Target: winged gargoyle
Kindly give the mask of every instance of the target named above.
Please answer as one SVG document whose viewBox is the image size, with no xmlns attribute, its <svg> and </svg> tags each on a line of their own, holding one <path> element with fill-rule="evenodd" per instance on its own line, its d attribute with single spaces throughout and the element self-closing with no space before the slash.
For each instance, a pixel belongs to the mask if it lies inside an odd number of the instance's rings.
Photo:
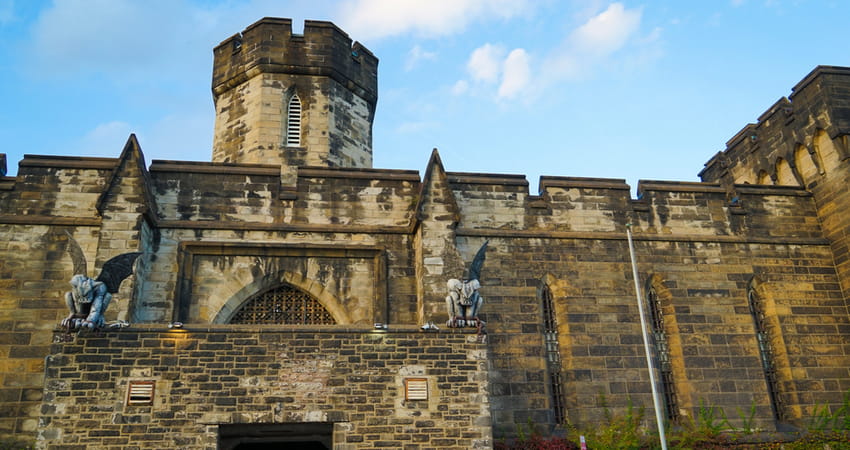
<svg viewBox="0 0 850 450">
<path fill-rule="evenodd" d="M 483 302 L 483 298 L 478 291 L 480 287 L 479 277 L 485 259 L 487 246 L 489 241 L 485 241 L 476 254 L 470 266 L 467 278 L 463 281 L 456 279 L 451 279 L 447 282 L 448 292 L 446 299 L 449 318 L 446 326 L 450 327 L 479 326 L 483 323 L 478 319 L 478 313 Z"/>
<path fill-rule="evenodd" d="M 65 300 L 70 312 L 61 324 L 71 330 L 75 330 L 83 328 L 101 328 L 104 324 L 104 314 L 112 298 L 112 294 L 118 292 L 121 282 L 133 272 L 133 265 L 142 252 L 133 252 L 121 254 L 112 258 L 106 262 L 97 278 L 93 279 L 88 277 L 86 258 L 78 243 L 68 232 L 67 250 L 73 262 L 74 274 L 70 281 L 72 289 L 65 294 Z"/>
</svg>

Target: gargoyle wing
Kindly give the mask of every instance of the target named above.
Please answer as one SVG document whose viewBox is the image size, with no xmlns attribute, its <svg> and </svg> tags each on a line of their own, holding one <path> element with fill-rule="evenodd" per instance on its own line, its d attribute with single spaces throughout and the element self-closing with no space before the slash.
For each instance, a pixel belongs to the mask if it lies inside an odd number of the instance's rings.
<svg viewBox="0 0 850 450">
<path fill-rule="evenodd" d="M 84 254 L 78 243 L 66 229 L 65 233 L 69 237 L 66 246 L 66 250 L 69 254 L 72 260 L 73 266 L 73 275 L 79 275 L 88 276 L 87 269 L 87 262 Z"/>
<path fill-rule="evenodd" d="M 104 264 L 100 274 L 96 280 L 104 283 L 107 287 L 108 293 L 117 293 L 119 289 L 121 282 L 133 272 L 133 267 L 135 260 L 143 253 L 139 252 L 129 252 L 113 257 Z"/>
<path fill-rule="evenodd" d="M 479 280 L 480 274 L 485 258 L 486 254 L 486 250 L 489 240 L 484 242 L 478 251 L 471 264 L 469 269 L 468 280 Z"/>
</svg>

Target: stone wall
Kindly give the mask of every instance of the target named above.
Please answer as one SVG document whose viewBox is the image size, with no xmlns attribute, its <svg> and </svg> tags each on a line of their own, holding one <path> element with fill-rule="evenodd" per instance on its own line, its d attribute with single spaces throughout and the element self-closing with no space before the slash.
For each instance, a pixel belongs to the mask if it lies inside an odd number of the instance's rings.
<svg viewBox="0 0 850 450">
<path fill-rule="evenodd" d="M 174 320 L 200 325 L 225 321 L 243 299 L 283 281 L 312 294 L 343 324 L 382 322 L 413 325 L 445 322 L 445 280 L 462 276 L 482 242 L 491 240 L 481 279 L 492 369 L 487 382 L 497 434 L 510 435 L 529 420 L 553 425 L 551 383 L 544 346 L 541 294 L 544 285 L 554 294 L 568 418 L 578 424 L 595 421 L 603 414 L 602 397 L 617 411 L 631 401 L 651 405 L 625 238 L 626 223 L 634 230 L 642 286 L 651 282 L 664 295 L 666 320 L 675 357 L 675 382 L 681 413 L 691 415 L 701 400 L 722 408 L 732 419 L 755 398 L 760 424 L 770 427 L 770 406 L 760 367 L 752 319 L 747 308 L 747 291 L 754 283 L 769 302 L 781 357 L 781 386 L 790 417 L 803 418 L 816 404 L 835 402 L 849 386 L 848 361 L 842 345 L 849 319 L 832 262 L 832 254 L 817 217 L 818 205 L 810 191 L 791 186 L 737 186 L 733 195 L 722 184 L 645 181 L 639 187 L 641 198 L 633 201 L 623 180 L 544 177 L 540 195 L 529 195 L 524 176 L 446 173 L 435 152 L 422 181 L 414 171 L 301 168 L 295 185 L 285 188 L 271 166 L 156 161 L 147 173 L 139 149 L 133 148 L 116 160 L 68 161 L 31 158 L 3 194 L 10 211 L 30 211 L 33 205 L 19 199 L 37 196 L 56 197 L 41 180 L 75 177 L 93 186 L 70 210 L 55 205 L 32 214 L 3 214 L 5 240 L 0 265 L 9 289 L 1 313 L 10 327 L 5 339 L 4 400 L 9 413 L 3 424 L 7 433 L 31 433 L 36 427 L 44 356 L 49 352 L 43 331 L 52 329 L 66 313 L 61 299 L 71 275 L 71 262 L 65 251 L 66 229 L 80 243 L 93 265 L 134 246 L 148 253 L 137 279 L 127 280 L 106 319 L 128 318 L 134 323 L 167 323 Z"/>
<path fill-rule="evenodd" d="M 292 34 L 291 19 L 265 18 L 249 26 L 242 32 L 222 42 L 214 51 L 213 91 L 216 110 L 216 116 L 213 162 L 278 164 L 290 169 L 300 165 L 368 168 L 372 166 L 372 127 L 377 99 L 377 58 L 361 45 L 353 42 L 345 33 L 329 22 L 306 21 L 303 35 Z M 300 147 L 286 146 L 288 101 L 295 94 L 302 103 Z"/>
<path fill-rule="evenodd" d="M 456 449 L 487 448 L 491 445 L 489 409 L 487 391 L 487 348 L 475 334 L 449 331 L 421 333 L 415 327 L 379 332 L 365 328 L 314 327 L 308 328 L 207 327 L 187 326 L 183 329 L 140 327 L 97 333 L 83 333 L 54 345 L 46 366 L 45 397 L 38 446 L 45 449 L 216 448 L 219 425 L 289 423 L 332 423 L 334 448 L 339 450 L 380 447 L 413 449 L 426 448 Z M 134 406 L 127 403 L 128 382 L 153 380 L 156 390 L 152 405 Z M 428 400 L 405 400 L 405 378 L 425 379 L 428 389 Z"/>
<path fill-rule="evenodd" d="M 464 261 L 469 261 L 485 238 L 491 241 L 481 280 L 492 355 L 491 389 L 495 434 L 511 433 L 518 423 L 553 423 L 551 388 L 545 354 L 541 292 L 545 284 L 553 294 L 568 421 L 582 425 L 602 419 L 605 405 L 620 411 L 631 401 L 649 408 L 652 404 L 625 232 L 626 223 L 632 223 L 641 286 L 652 287 L 662 296 L 664 319 L 671 348 L 678 415 L 693 416 L 701 402 L 722 408 L 733 423 L 740 420 L 736 412 L 756 405 L 758 426 L 770 429 L 775 425 L 762 369 L 754 322 L 748 306 L 748 291 L 755 282 L 761 295 L 770 302 L 771 330 L 776 338 L 781 394 L 789 418 L 798 420 L 819 404 L 834 404 L 850 386 L 849 356 L 841 345 L 850 322 L 832 262 L 829 243 L 821 234 L 812 195 L 801 189 L 762 186 L 738 189 L 739 197 L 733 204 L 719 185 L 697 183 L 641 182 L 641 200 L 629 201 L 627 186 L 616 180 L 550 178 L 540 196 L 532 196 L 496 176 L 449 175 L 461 222 L 453 233 Z"/>
<path fill-rule="evenodd" d="M 727 142 L 726 149 L 707 162 L 700 176 L 704 181 L 721 182 L 727 185 L 750 183 L 804 187 L 814 195 L 825 236 L 831 244 L 845 297 L 850 293 L 850 245 L 846 231 L 850 223 L 850 194 L 846 180 L 849 169 L 848 160 L 850 156 L 850 106 L 846 100 L 846 93 L 850 88 L 850 68 L 826 66 L 819 66 L 795 86 L 790 97 L 781 99 L 758 118 L 757 123 L 748 125 Z"/>
</svg>

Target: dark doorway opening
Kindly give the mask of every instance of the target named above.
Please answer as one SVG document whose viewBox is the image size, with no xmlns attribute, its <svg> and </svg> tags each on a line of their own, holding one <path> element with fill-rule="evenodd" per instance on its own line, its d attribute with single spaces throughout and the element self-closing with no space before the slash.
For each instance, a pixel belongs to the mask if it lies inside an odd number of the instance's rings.
<svg viewBox="0 0 850 450">
<path fill-rule="evenodd" d="M 218 448 L 222 450 L 259 450 L 282 449 L 317 450 L 330 450 L 332 446 L 332 439 L 333 423 L 283 423 L 281 424 L 223 424 L 219 426 L 219 437 Z"/>
</svg>

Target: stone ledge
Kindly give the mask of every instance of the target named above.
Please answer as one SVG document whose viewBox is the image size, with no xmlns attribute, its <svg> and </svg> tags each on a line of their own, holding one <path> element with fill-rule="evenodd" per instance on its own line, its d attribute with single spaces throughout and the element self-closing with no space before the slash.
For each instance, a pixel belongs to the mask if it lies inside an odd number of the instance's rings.
<svg viewBox="0 0 850 450">
<path fill-rule="evenodd" d="M 505 185 L 528 186 L 528 182 L 525 175 L 509 174 L 479 173 L 453 172 L 446 172 L 447 179 L 449 183 L 466 184 L 490 184 Z"/>
<path fill-rule="evenodd" d="M 15 185 L 16 181 L 16 178 L 11 176 L 4 176 L 0 178 L 0 190 L 10 190 L 8 191 L 14 190 Z"/>
<path fill-rule="evenodd" d="M 229 325 L 184 323 L 181 328 L 171 328 L 166 324 L 146 324 L 135 324 L 122 328 L 108 328 L 100 330 L 75 332 L 74 335 L 78 337 L 100 339 L 106 334 L 117 333 L 146 333 L 155 334 L 168 333 L 176 336 L 191 333 L 243 334 L 300 333 L 332 334 L 338 333 L 388 335 L 417 333 L 434 335 L 447 334 L 477 335 L 477 329 L 473 327 L 461 328 L 453 328 L 441 327 L 440 330 L 431 331 L 422 330 L 419 325 L 399 324 L 387 324 L 387 329 L 376 329 L 370 325 Z M 58 326 L 52 330 L 56 334 L 66 335 L 67 331 L 64 327 Z"/>
<path fill-rule="evenodd" d="M 741 236 L 695 235 L 673 234 L 657 234 L 635 233 L 632 238 L 637 241 L 688 242 L 728 243 L 745 244 L 783 244 L 829 246 L 829 242 L 826 238 L 808 237 L 797 237 L 769 236 L 763 237 Z M 472 237 L 507 238 L 546 239 L 603 240 L 627 240 L 625 232 L 581 232 L 561 231 L 527 230 L 478 229 L 460 227 L 455 232 L 457 236 Z"/>
<path fill-rule="evenodd" d="M 543 192 L 549 187 L 572 188 L 610 189 L 617 190 L 630 190 L 629 186 L 624 179 L 601 178 L 581 177 L 568 177 L 546 176 L 540 176 L 540 186 L 539 190 Z"/>
<path fill-rule="evenodd" d="M 40 225 L 56 225 L 79 226 L 100 226 L 102 223 L 102 219 L 98 217 L 83 218 L 81 217 L 61 217 L 34 215 L 8 215 L 4 214 L 0 216 L 0 224 Z"/>
<path fill-rule="evenodd" d="M 158 220 L 156 225 L 160 228 L 183 229 L 224 230 L 264 231 L 299 232 L 334 233 L 367 234 L 412 234 L 413 224 L 401 226 L 379 225 L 346 225 L 324 224 L 291 224 L 221 221 L 216 220 L 202 221 Z"/>
<path fill-rule="evenodd" d="M 195 254 L 214 255 L 245 255 L 282 256 L 313 256 L 317 255 L 324 256 L 367 257 L 374 257 L 376 253 L 384 252 L 384 247 L 374 246 L 318 244 L 249 242 L 241 241 L 233 242 L 191 241 L 184 241 L 179 244 L 180 248 L 190 251 Z"/>
<path fill-rule="evenodd" d="M 176 161 L 166 160 L 154 160 L 151 164 L 149 171 L 154 172 L 204 173 L 209 174 L 243 175 L 268 176 L 280 176 L 280 167 L 275 165 L 255 164 L 218 163 L 210 162 Z"/>
<path fill-rule="evenodd" d="M 38 167 L 61 168 L 100 169 L 106 169 L 111 170 L 115 168 L 119 162 L 119 158 L 89 157 L 57 156 L 37 155 L 25 154 L 24 159 L 20 161 L 19 167 Z"/>
<path fill-rule="evenodd" d="M 298 168 L 298 178 L 305 178 L 311 177 L 320 178 L 333 178 L 356 179 L 411 181 L 420 182 L 419 172 L 414 170 L 378 169 L 356 168 L 329 168 L 308 166 Z"/>
<path fill-rule="evenodd" d="M 735 184 L 734 187 L 738 194 L 776 195 L 806 197 L 811 197 L 812 193 L 798 186 L 768 185 Z"/>
<path fill-rule="evenodd" d="M 638 192 L 651 191 L 684 192 L 722 193 L 726 194 L 726 190 L 718 183 L 687 182 L 683 181 L 640 180 L 638 184 Z"/>
</svg>

